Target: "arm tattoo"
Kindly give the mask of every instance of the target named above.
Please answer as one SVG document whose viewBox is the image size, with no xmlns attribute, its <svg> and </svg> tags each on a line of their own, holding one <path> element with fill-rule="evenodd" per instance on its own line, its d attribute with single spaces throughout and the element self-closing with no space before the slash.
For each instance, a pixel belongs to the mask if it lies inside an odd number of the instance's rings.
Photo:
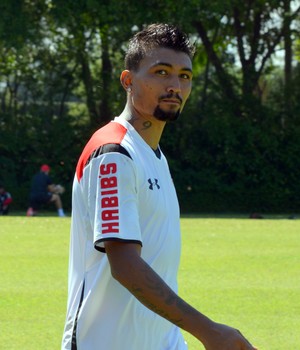
<svg viewBox="0 0 300 350">
<path fill-rule="evenodd" d="M 152 303 L 145 297 L 143 289 L 136 286 L 132 286 L 132 290 L 131 291 L 135 296 L 141 303 L 152 311 L 163 317 L 179 327 L 183 327 L 181 319 L 176 319 L 172 318 L 169 314 L 156 306 Z M 166 304 L 168 304 L 168 300 L 165 300 Z M 173 302 L 170 304 L 169 305 L 173 304 Z"/>
<path fill-rule="evenodd" d="M 174 305 L 179 309 L 185 313 L 188 313 L 189 311 L 186 303 L 172 291 L 166 290 L 164 283 L 157 281 L 152 280 L 145 270 L 144 271 L 146 279 L 146 288 L 150 289 L 155 295 L 163 299 L 164 303 L 169 306 Z M 132 293 L 141 303 L 154 312 L 168 320 L 179 327 L 183 327 L 183 320 L 180 318 L 177 319 L 172 317 L 165 311 L 155 305 L 149 301 L 142 286 L 132 285 L 130 290 Z"/>
</svg>

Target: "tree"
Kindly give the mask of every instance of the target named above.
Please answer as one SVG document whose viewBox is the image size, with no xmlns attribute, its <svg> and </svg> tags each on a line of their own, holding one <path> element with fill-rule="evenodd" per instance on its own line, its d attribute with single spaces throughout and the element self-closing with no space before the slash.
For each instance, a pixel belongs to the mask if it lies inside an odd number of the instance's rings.
<svg viewBox="0 0 300 350">
<path fill-rule="evenodd" d="M 289 51 L 291 47 L 290 43 L 291 37 L 289 29 L 292 23 L 300 13 L 300 5 L 293 10 L 288 12 L 290 1 L 266 1 L 250 0 L 242 2 L 234 0 L 208 2 L 196 1 L 190 6 L 185 6 L 185 17 L 188 15 L 203 44 L 209 61 L 214 67 L 224 96 L 230 100 L 236 116 L 250 115 L 254 105 L 259 105 L 262 99 L 260 91 L 260 82 L 272 64 L 271 60 L 282 41 L 284 36 L 286 45 L 286 72 L 288 78 L 288 63 L 291 59 Z M 235 78 L 239 64 L 241 68 L 241 83 Z M 240 58 L 238 63 L 234 57 Z M 234 62 L 236 69 L 232 70 Z M 237 109 L 237 104 L 241 107 Z"/>
<path fill-rule="evenodd" d="M 181 201 L 192 208 L 248 208 L 257 204 L 264 209 L 287 203 L 296 203 L 297 196 L 288 197 L 297 190 L 298 145 L 294 145 L 299 138 L 299 65 L 295 66 L 295 57 L 299 57 L 299 1 L 287 0 L 276 1 L 248 0 L 242 3 L 236 0 L 210 1 L 199 0 L 183 1 L 167 1 L 150 0 L 145 3 L 135 0 L 77 0 L 36 0 L 2 0 L 0 6 L 1 13 L 0 24 L 0 161 L 3 165 L 0 180 L 6 179 L 23 195 L 19 203 L 24 202 L 32 168 L 36 169 L 41 161 L 49 161 L 70 186 L 74 168 L 81 148 L 94 129 L 106 123 L 123 108 L 126 96 L 119 82 L 119 75 L 123 67 L 123 59 L 128 39 L 135 31 L 152 22 L 168 22 L 181 25 L 198 47 L 194 63 L 194 87 L 180 123 L 168 126 L 161 144 L 168 157 Z M 276 67 L 275 57 L 277 50 L 285 50 L 285 64 Z M 256 198 L 258 194 L 264 201 L 260 204 Z"/>
</svg>

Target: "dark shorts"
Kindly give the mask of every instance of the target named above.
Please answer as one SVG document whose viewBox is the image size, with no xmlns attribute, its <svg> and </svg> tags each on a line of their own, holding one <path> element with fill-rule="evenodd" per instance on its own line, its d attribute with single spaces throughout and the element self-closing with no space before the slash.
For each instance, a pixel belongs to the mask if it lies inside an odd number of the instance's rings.
<svg viewBox="0 0 300 350">
<path fill-rule="evenodd" d="M 30 199 L 30 206 L 34 209 L 39 209 L 41 205 L 49 203 L 52 197 L 52 194 L 50 193 L 43 193 L 39 194 L 36 194 L 31 196 Z"/>
</svg>

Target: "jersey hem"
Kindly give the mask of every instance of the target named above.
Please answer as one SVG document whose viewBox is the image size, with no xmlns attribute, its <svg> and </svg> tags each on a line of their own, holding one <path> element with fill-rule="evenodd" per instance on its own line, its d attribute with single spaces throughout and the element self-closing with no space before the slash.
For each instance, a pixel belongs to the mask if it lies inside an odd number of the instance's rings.
<svg viewBox="0 0 300 350">
<path fill-rule="evenodd" d="M 100 239 L 94 242 L 94 248 L 98 251 L 103 252 L 101 253 L 106 253 L 106 251 L 104 247 L 101 247 L 97 245 L 99 244 L 106 241 L 117 241 L 127 243 L 136 243 L 141 245 L 142 247 L 142 242 L 138 240 L 132 240 L 116 238 L 103 238 L 105 239 Z"/>
</svg>

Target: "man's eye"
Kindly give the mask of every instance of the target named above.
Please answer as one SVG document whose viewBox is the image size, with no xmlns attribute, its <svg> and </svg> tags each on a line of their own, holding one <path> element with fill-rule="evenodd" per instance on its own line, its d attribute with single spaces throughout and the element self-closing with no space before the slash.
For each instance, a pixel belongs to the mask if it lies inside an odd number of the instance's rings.
<svg viewBox="0 0 300 350">
<path fill-rule="evenodd" d="M 189 80 L 191 79 L 191 76 L 188 74 L 181 74 L 181 78 Z"/>
<path fill-rule="evenodd" d="M 167 75 L 167 72 L 164 70 L 159 70 L 155 72 L 159 75 Z"/>
</svg>

